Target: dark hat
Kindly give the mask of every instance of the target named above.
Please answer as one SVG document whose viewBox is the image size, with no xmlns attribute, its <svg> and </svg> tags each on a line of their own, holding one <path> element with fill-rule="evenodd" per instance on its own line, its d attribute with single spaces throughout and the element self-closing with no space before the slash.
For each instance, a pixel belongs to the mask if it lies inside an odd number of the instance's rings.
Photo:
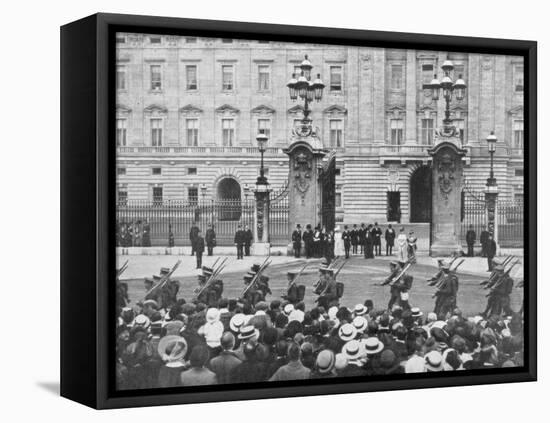
<svg viewBox="0 0 550 423">
<path fill-rule="evenodd" d="M 144 277 L 144 282 L 147 283 L 153 284 L 154 282 L 152 278 L 150 278 L 146 277 L 145 279 Z"/>
<path fill-rule="evenodd" d="M 247 282 L 251 282 L 254 277 L 253 276 L 245 275 L 243 278 L 243 280 Z"/>
<path fill-rule="evenodd" d="M 160 281 L 161 277 L 157 275 L 153 275 L 153 279 L 155 282 Z"/>
<path fill-rule="evenodd" d="M 202 266 L 202 271 L 205 272 L 213 273 L 213 268 L 205 266 Z"/>
<path fill-rule="evenodd" d="M 390 349 L 386 349 L 381 353 L 380 358 L 380 366 L 387 369 L 387 368 L 391 368 L 394 364 L 396 360 L 396 356 L 394 352 Z"/>
<path fill-rule="evenodd" d="M 297 275 L 297 274 L 298 273 L 294 272 L 289 271 L 288 273 L 287 271 L 287 276 L 293 277 Z"/>
<path fill-rule="evenodd" d="M 258 272 L 260 270 L 261 266 L 258 264 L 254 264 L 251 266 L 251 270 L 254 272 Z"/>
<path fill-rule="evenodd" d="M 161 267 L 160 272 L 161 275 L 164 275 L 170 273 L 170 269 L 165 267 Z"/>
</svg>

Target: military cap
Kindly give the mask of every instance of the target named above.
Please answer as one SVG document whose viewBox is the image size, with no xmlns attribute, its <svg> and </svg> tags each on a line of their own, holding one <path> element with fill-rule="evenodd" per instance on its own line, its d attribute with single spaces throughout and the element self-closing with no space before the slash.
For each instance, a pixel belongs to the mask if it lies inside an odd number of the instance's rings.
<svg viewBox="0 0 550 423">
<path fill-rule="evenodd" d="M 211 267 L 203 266 L 202 267 L 202 271 L 205 272 L 213 273 L 213 269 Z"/>
<path fill-rule="evenodd" d="M 154 275 L 153 276 L 153 280 L 156 282 L 160 281 L 161 277 L 162 276 Z"/>
<path fill-rule="evenodd" d="M 260 270 L 261 266 L 258 264 L 254 264 L 251 266 L 251 270 L 254 272 L 258 272 Z"/>
<path fill-rule="evenodd" d="M 165 267 L 161 267 L 160 272 L 161 275 L 164 275 L 170 273 L 170 269 Z"/>
</svg>

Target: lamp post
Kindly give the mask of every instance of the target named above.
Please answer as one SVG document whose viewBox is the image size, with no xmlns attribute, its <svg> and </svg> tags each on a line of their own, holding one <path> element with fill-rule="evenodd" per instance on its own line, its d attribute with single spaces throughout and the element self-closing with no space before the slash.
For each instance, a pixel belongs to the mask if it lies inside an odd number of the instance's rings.
<svg viewBox="0 0 550 423">
<path fill-rule="evenodd" d="M 461 101 L 464 99 L 467 86 L 461 76 L 461 73 L 453 83 L 451 72 L 455 69 L 453 63 L 448 59 L 446 59 L 441 67 L 444 73 L 444 74 L 440 82 L 437 78 L 437 74 L 434 74 L 433 80 L 428 84 L 424 84 L 423 89 L 431 90 L 432 100 L 434 101 L 438 101 L 441 93 L 446 103 L 445 112 L 445 117 L 443 120 L 443 130 L 441 134 L 442 136 L 451 137 L 456 135 L 456 129 L 452 123 L 450 116 L 450 104 L 454 94 L 457 101 Z"/>
<path fill-rule="evenodd" d="M 309 105 L 314 100 L 318 102 L 322 100 L 323 92 L 325 85 L 322 81 L 318 73 L 316 79 L 312 81 L 311 74 L 313 67 L 306 54 L 305 57 L 300 66 L 301 71 L 299 75 L 293 73 L 291 78 L 287 84 L 289 91 L 290 100 L 296 101 L 298 97 L 304 101 L 304 107 L 302 125 L 295 129 L 298 135 L 305 137 L 312 134 L 312 119 L 309 117 L 311 112 Z"/>
<path fill-rule="evenodd" d="M 264 162 L 264 154 L 266 150 L 266 146 L 269 138 L 263 133 L 259 133 L 256 138 L 257 143 L 261 158 L 260 165 L 259 175 L 256 182 L 256 187 L 254 192 L 256 203 L 254 218 L 254 236 L 253 255 L 269 255 L 270 251 L 268 230 L 269 228 L 269 204 L 270 186 L 265 175 Z"/>
<path fill-rule="evenodd" d="M 485 198 L 487 214 L 487 227 L 488 231 L 493 237 L 498 246 L 498 226 L 496 223 L 498 191 L 497 181 L 494 175 L 494 160 L 493 156 L 496 151 L 497 138 L 492 131 L 491 134 L 486 138 L 488 149 L 490 156 L 490 175 L 486 183 Z"/>
</svg>

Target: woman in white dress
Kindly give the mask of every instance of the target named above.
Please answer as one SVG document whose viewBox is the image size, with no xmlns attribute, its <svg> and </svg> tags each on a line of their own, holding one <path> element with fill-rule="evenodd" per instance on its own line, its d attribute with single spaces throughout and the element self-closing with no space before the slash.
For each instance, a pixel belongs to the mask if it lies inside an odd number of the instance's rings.
<svg viewBox="0 0 550 423">
<path fill-rule="evenodd" d="M 407 237 L 405 233 L 405 229 L 402 227 L 397 238 L 398 256 L 398 260 L 402 262 L 406 262 L 408 258 L 408 250 L 407 252 L 408 242 Z"/>
<path fill-rule="evenodd" d="M 335 230 L 334 237 L 334 255 L 337 259 L 337 257 L 341 257 L 345 255 L 345 252 L 344 241 L 342 237 L 342 233 L 339 226 L 337 226 Z"/>
</svg>

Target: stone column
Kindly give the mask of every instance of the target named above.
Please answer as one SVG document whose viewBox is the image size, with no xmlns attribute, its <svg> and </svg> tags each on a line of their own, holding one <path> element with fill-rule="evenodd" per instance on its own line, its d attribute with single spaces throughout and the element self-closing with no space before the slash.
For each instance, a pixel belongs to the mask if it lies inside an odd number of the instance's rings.
<svg viewBox="0 0 550 423">
<path fill-rule="evenodd" d="M 433 159 L 432 194 L 432 243 L 430 247 L 430 256 L 446 256 L 461 251 L 460 232 L 460 216 L 461 190 L 463 171 L 462 157 L 466 154 L 466 150 L 459 147 L 461 141 L 457 138 L 446 138 L 438 142 L 432 149 L 428 150 Z"/>
</svg>

